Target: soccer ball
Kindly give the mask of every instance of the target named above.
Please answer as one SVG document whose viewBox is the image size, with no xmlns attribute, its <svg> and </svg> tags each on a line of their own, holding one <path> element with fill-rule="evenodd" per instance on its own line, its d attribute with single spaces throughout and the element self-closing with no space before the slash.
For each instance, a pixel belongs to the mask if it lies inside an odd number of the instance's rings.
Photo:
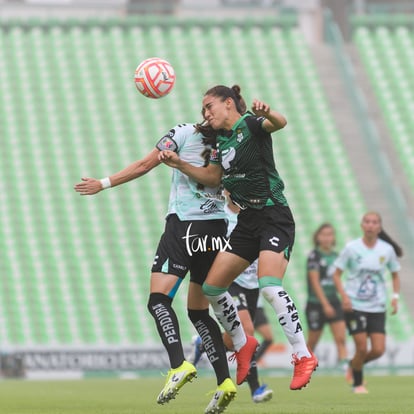
<svg viewBox="0 0 414 414">
<path fill-rule="evenodd" d="M 160 58 L 154 57 L 145 60 L 139 64 L 135 72 L 134 78 L 136 87 L 140 93 L 147 97 L 155 99 L 161 98 L 170 93 L 175 83 L 176 76 L 173 68 L 169 62 Z"/>
</svg>

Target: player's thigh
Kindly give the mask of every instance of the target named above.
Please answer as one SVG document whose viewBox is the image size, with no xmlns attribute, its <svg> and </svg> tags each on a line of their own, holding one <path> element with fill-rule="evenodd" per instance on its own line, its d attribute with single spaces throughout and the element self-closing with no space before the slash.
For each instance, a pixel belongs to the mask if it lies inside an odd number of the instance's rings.
<svg viewBox="0 0 414 414">
<path fill-rule="evenodd" d="M 325 315 L 322 307 L 320 303 L 307 302 L 305 311 L 306 319 L 309 331 L 318 331 L 322 332 L 324 326 L 326 321 Z"/>
<path fill-rule="evenodd" d="M 150 293 L 161 293 L 167 295 L 171 295 L 171 293 L 175 291 L 181 283 L 183 279 L 175 275 L 165 273 L 157 272 L 152 272 L 150 280 Z"/>
<path fill-rule="evenodd" d="M 359 332 L 352 335 L 354 341 L 355 347 L 355 351 L 359 353 L 366 353 L 367 351 L 368 338 L 368 334 L 365 332 Z"/>
<path fill-rule="evenodd" d="M 258 268 L 258 277 L 269 276 L 280 278 L 284 276 L 288 263 L 288 261 L 285 257 L 284 252 L 277 253 L 273 251 L 268 250 L 264 250 L 259 253 Z"/>
<path fill-rule="evenodd" d="M 385 352 L 386 342 L 386 337 L 384 333 L 370 333 L 369 336 L 371 344 L 371 351 L 379 355 L 381 355 Z"/>
<path fill-rule="evenodd" d="M 227 288 L 233 282 L 235 278 L 247 268 L 250 264 L 248 261 L 232 253 L 224 251 L 218 253 L 209 272 L 205 281 L 206 284 L 213 286 Z"/>
<path fill-rule="evenodd" d="M 193 226 L 191 229 L 194 234 L 203 235 L 203 237 L 197 240 L 202 240 L 201 244 L 191 244 L 189 248 L 188 248 L 190 264 L 190 281 L 198 284 L 202 286 L 215 260 L 217 255 L 221 248 L 227 231 L 227 225 L 225 220 L 201 220 L 192 222 Z"/>
</svg>

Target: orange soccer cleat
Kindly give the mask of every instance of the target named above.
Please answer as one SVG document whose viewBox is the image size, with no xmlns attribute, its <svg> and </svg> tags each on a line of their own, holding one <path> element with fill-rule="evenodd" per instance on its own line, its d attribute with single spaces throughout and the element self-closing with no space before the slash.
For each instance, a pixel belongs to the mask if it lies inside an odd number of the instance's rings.
<svg viewBox="0 0 414 414">
<path fill-rule="evenodd" d="M 317 369 L 318 364 L 318 360 L 315 355 L 311 352 L 311 357 L 303 357 L 299 359 L 295 353 L 292 357 L 293 357 L 292 363 L 294 366 L 294 371 L 292 380 L 290 386 L 290 390 L 299 390 L 306 386 L 309 382 L 311 378 L 312 372 Z"/>
</svg>

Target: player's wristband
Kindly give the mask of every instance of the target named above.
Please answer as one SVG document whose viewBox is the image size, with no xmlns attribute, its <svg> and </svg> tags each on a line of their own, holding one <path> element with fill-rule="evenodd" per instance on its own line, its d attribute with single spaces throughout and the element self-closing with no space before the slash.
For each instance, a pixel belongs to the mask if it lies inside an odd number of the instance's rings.
<svg viewBox="0 0 414 414">
<path fill-rule="evenodd" d="M 111 182 L 109 177 L 104 177 L 106 178 L 102 178 L 100 181 L 103 189 L 107 189 L 111 187 Z"/>
<path fill-rule="evenodd" d="M 393 299 L 399 299 L 400 297 L 399 293 L 393 293 L 392 298 Z"/>
</svg>

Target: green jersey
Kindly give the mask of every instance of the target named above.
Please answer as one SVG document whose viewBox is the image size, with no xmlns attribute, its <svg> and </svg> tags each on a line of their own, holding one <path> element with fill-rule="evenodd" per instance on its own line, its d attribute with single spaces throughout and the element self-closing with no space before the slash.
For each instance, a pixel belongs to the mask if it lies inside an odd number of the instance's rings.
<svg viewBox="0 0 414 414">
<path fill-rule="evenodd" d="M 246 113 L 235 123 L 230 131 L 220 131 L 217 138 L 217 149 L 212 154 L 210 162 L 221 165 L 224 171 L 222 181 L 225 188 L 230 192 L 232 200 L 243 209 L 248 208 L 260 209 L 266 206 L 281 205 L 288 206 L 284 193 L 284 184 L 276 169 L 274 160 L 271 135 L 261 127 L 265 118 L 255 116 L 250 113 Z"/>
<path fill-rule="evenodd" d="M 321 286 L 329 302 L 338 301 L 337 293 L 335 285 L 334 286 L 333 276 L 335 269 L 334 263 L 338 255 L 337 252 L 325 253 L 315 248 L 309 255 L 307 261 L 307 273 L 308 295 L 308 302 L 314 303 L 318 303 L 320 302 L 311 285 L 309 278 L 309 271 L 317 271 L 319 274 Z"/>
</svg>

